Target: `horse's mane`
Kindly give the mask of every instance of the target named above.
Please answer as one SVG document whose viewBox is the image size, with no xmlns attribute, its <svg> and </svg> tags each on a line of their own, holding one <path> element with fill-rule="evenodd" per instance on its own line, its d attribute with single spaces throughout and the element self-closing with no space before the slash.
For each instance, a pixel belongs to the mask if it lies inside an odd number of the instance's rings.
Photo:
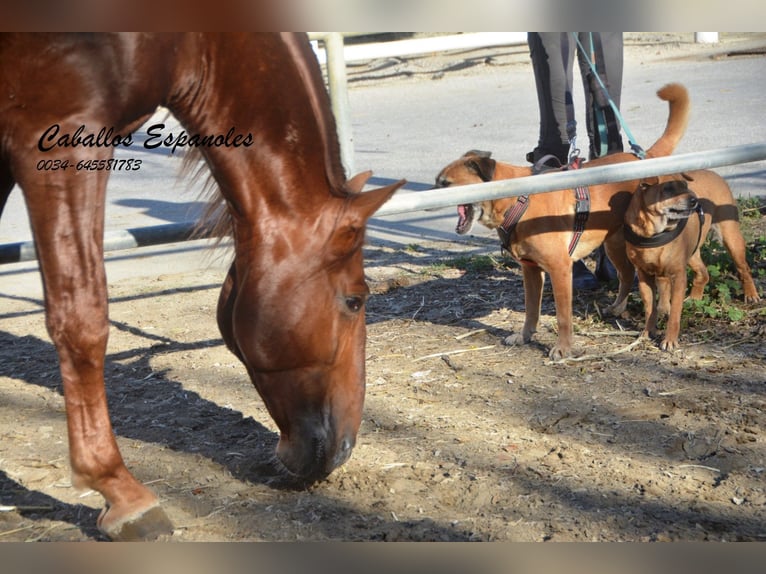
<svg viewBox="0 0 766 574">
<path fill-rule="evenodd" d="M 279 35 L 285 44 L 305 88 L 323 145 L 325 165 L 325 171 L 331 194 L 341 198 L 348 198 L 351 193 L 346 184 L 346 175 L 342 163 L 336 123 L 331 110 L 329 98 L 316 58 L 306 34 L 284 32 Z M 231 218 L 224 197 L 220 192 L 200 148 L 193 148 L 184 155 L 179 177 L 193 179 L 206 177 L 201 194 L 207 202 L 207 206 L 193 233 L 194 237 L 225 237 L 230 235 L 232 226 Z"/>
<path fill-rule="evenodd" d="M 286 44 L 306 88 L 324 145 L 326 173 L 331 193 L 344 197 L 349 193 L 346 187 L 346 175 L 341 160 L 340 144 L 337 135 L 337 128 L 334 116 L 331 110 L 330 102 L 319 67 L 316 63 L 316 57 L 305 34 L 287 33 L 281 33 L 281 37 Z"/>
</svg>

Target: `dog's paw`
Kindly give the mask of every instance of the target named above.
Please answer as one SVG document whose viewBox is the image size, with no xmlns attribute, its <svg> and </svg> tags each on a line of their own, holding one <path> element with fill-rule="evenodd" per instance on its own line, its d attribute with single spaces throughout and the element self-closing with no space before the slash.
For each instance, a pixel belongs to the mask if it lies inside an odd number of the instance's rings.
<svg viewBox="0 0 766 574">
<path fill-rule="evenodd" d="M 688 299 L 695 300 L 702 300 L 704 293 L 704 286 L 693 285 L 688 296 Z M 668 309 L 665 310 L 666 312 L 669 311 L 670 304 L 668 302 Z"/>
<path fill-rule="evenodd" d="M 645 328 L 642 332 L 641 334 L 641 338 L 652 340 L 658 339 L 657 338 L 659 334 L 657 330 L 655 329 L 649 329 Z"/>
<path fill-rule="evenodd" d="M 619 317 L 626 311 L 627 305 L 627 299 L 624 299 L 623 301 L 615 303 L 606 307 L 605 311 L 607 315 L 615 317 Z"/>
<path fill-rule="evenodd" d="M 529 339 L 524 337 L 521 333 L 515 333 L 506 337 L 502 340 L 503 344 L 507 346 L 520 346 L 529 342 Z"/>
<path fill-rule="evenodd" d="M 673 352 L 679 349 L 680 347 L 678 340 L 674 340 L 666 338 L 660 343 L 660 349 L 669 352 Z"/>
<path fill-rule="evenodd" d="M 566 348 L 559 345 L 555 345 L 549 352 L 549 357 L 552 361 L 556 361 L 572 356 L 572 352 L 571 348 Z"/>
</svg>

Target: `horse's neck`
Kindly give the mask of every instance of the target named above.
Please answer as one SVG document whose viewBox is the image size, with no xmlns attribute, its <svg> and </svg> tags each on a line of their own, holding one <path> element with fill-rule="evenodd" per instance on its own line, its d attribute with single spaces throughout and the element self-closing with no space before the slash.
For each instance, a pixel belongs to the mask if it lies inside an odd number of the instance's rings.
<svg viewBox="0 0 766 574">
<path fill-rule="evenodd" d="M 253 145 L 237 147 L 214 146 L 202 150 L 222 191 L 230 201 L 248 211 L 247 203 L 256 189 L 259 194 L 277 194 L 281 201 L 268 201 L 269 205 L 290 201 L 295 210 L 325 200 L 330 188 L 342 190 L 344 179 L 334 121 L 327 102 L 327 96 L 313 55 L 304 39 L 294 35 L 257 34 L 229 36 L 196 36 L 196 57 L 178 65 L 190 67 L 201 79 L 197 90 L 188 89 L 171 107 L 189 133 L 224 134 L 231 128 L 242 134 L 252 134 Z"/>
<path fill-rule="evenodd" d="M 187 52 L 196 56 L 177 65 L 186 68 L 185 90 L 177 90 L 183 97 L 176 98 L 169 106 L 189 134 L 226 134 L 232 127 L 240 134 L 252 135 L 252 145 L 236 147 L 219 146 L 200 148 L 212 172 L 222 196 L 227 200 L 238 251 L 252 253 L 252 247 L 257 244 L 259 249 L 273 242 L 278 243 L 298 227 L 305 233 L 322 236 L 334 226 L 334 221 L 344 204 L 342 200 L 345 179 L 340 162 L 335 128 L 320 75 L 313 54 L 304 39 L 289 36 L 286 43 L 279 34 L 258 34 L 254 35 L 211 36 L 201 35 L 184 38 L 198 43 Z"/>
</svg>

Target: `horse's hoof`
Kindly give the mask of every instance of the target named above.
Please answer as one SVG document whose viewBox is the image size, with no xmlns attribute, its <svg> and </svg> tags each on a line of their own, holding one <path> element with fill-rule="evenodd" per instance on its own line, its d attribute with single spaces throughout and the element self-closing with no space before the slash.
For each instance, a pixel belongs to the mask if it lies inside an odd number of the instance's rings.
<svg viewBox="0 0 766 574">
<path fill-rule="evenodd" d="M 154 540 L 164 535 L 171 535 L 174 529 L 172 523 L 164 511 L 158 504 L 143 511 L 114 519 L 110 514 L 111 508 L 107 506 L 100 514 L 97 525 L 100 531 L 114 541 L 131 541 Z"/>
</svg>

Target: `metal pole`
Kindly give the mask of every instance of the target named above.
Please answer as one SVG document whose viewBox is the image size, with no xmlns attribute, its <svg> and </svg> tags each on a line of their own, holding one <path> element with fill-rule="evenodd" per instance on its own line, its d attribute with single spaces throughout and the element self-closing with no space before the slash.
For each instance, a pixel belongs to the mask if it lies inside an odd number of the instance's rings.
<svg viewBox="0 0 766 574">
<path fill-rule="evenodd" d="M 167 243 L 172 243 L 190 240 L 196 237 L 203 238 L 205 232 L 197 229 L 197 222 L 191 221 L 106 232 L 104 236 L 104 252 L 114 251 Z M 0 245 L 0 264 L 35 260 L 37 257 L 34 243 L 30 241 Z"/>
<path fill-rule="evenodd" d="M 479 32 L 440 36 L 408 39 L 374 43 L 355 44 L 344 47 L 344 58 L 346 63 L 356 61 L 405 56 L 414 56 L 438 52 L 478 49 L 482 48 L 526 44 L 527 38 L 527 32 Z M 326 33 L 319 33 L 313 32 L 308 35 L 312 40 L 322 40 Z M 317 55 L 320 63 L 326 63 L 320 51 Z"/>
<path fill-rule="evenodd" d="M 573 188 L 579 185 L 591 185 L 632 180 L 647 177 L 763 160 L 766 159 L 766 143 L 761 143 L 697 152 L 611 165 L 504 180 L 396 195 L 375 213 L 377 217 L 421 210 L 435 209 L 487 200 Z"/>
<path fill-rule="evenodd" d="M 646 177 L 766 160 L 766 142 L 719 149 L 584 169 L 440 189 L 397 194 L 375 213 L 376 217 L 422 210 L 435 209 L 486 200 L 572 188 L 578 185 L 590 185 L 638 179 Z M 204 232 L 194 234 L 198 222 L 183 222 L 108 232 L 104 236 L 104 251 L 112 251 L 165 243 L 171 243 L 188 240 L 194 237 L 204 238 Z M 0 245 L 0 264 L 34 260 L 36 256 L 33 241 Z"/>
<path fill-rule="evenodd" d="M 344 42 L 342 33 L 326 33 L 322 39 L 324 43 L 327 55 L 327 68 L 329 88 L 332 109 L 335 119 L 341 151 L 341 160 L 346 172 L 347 177 L 351 178 L 355 174 L 354 167 L 354 149 L 349 100 L 348 95 L 346 65 L 344 57 Z"/>
<path fill-rule="evenodd" d="M 719 43 L 719 37 L 718 32 L 695 32 L 695 43 Z"/>
</svg>

